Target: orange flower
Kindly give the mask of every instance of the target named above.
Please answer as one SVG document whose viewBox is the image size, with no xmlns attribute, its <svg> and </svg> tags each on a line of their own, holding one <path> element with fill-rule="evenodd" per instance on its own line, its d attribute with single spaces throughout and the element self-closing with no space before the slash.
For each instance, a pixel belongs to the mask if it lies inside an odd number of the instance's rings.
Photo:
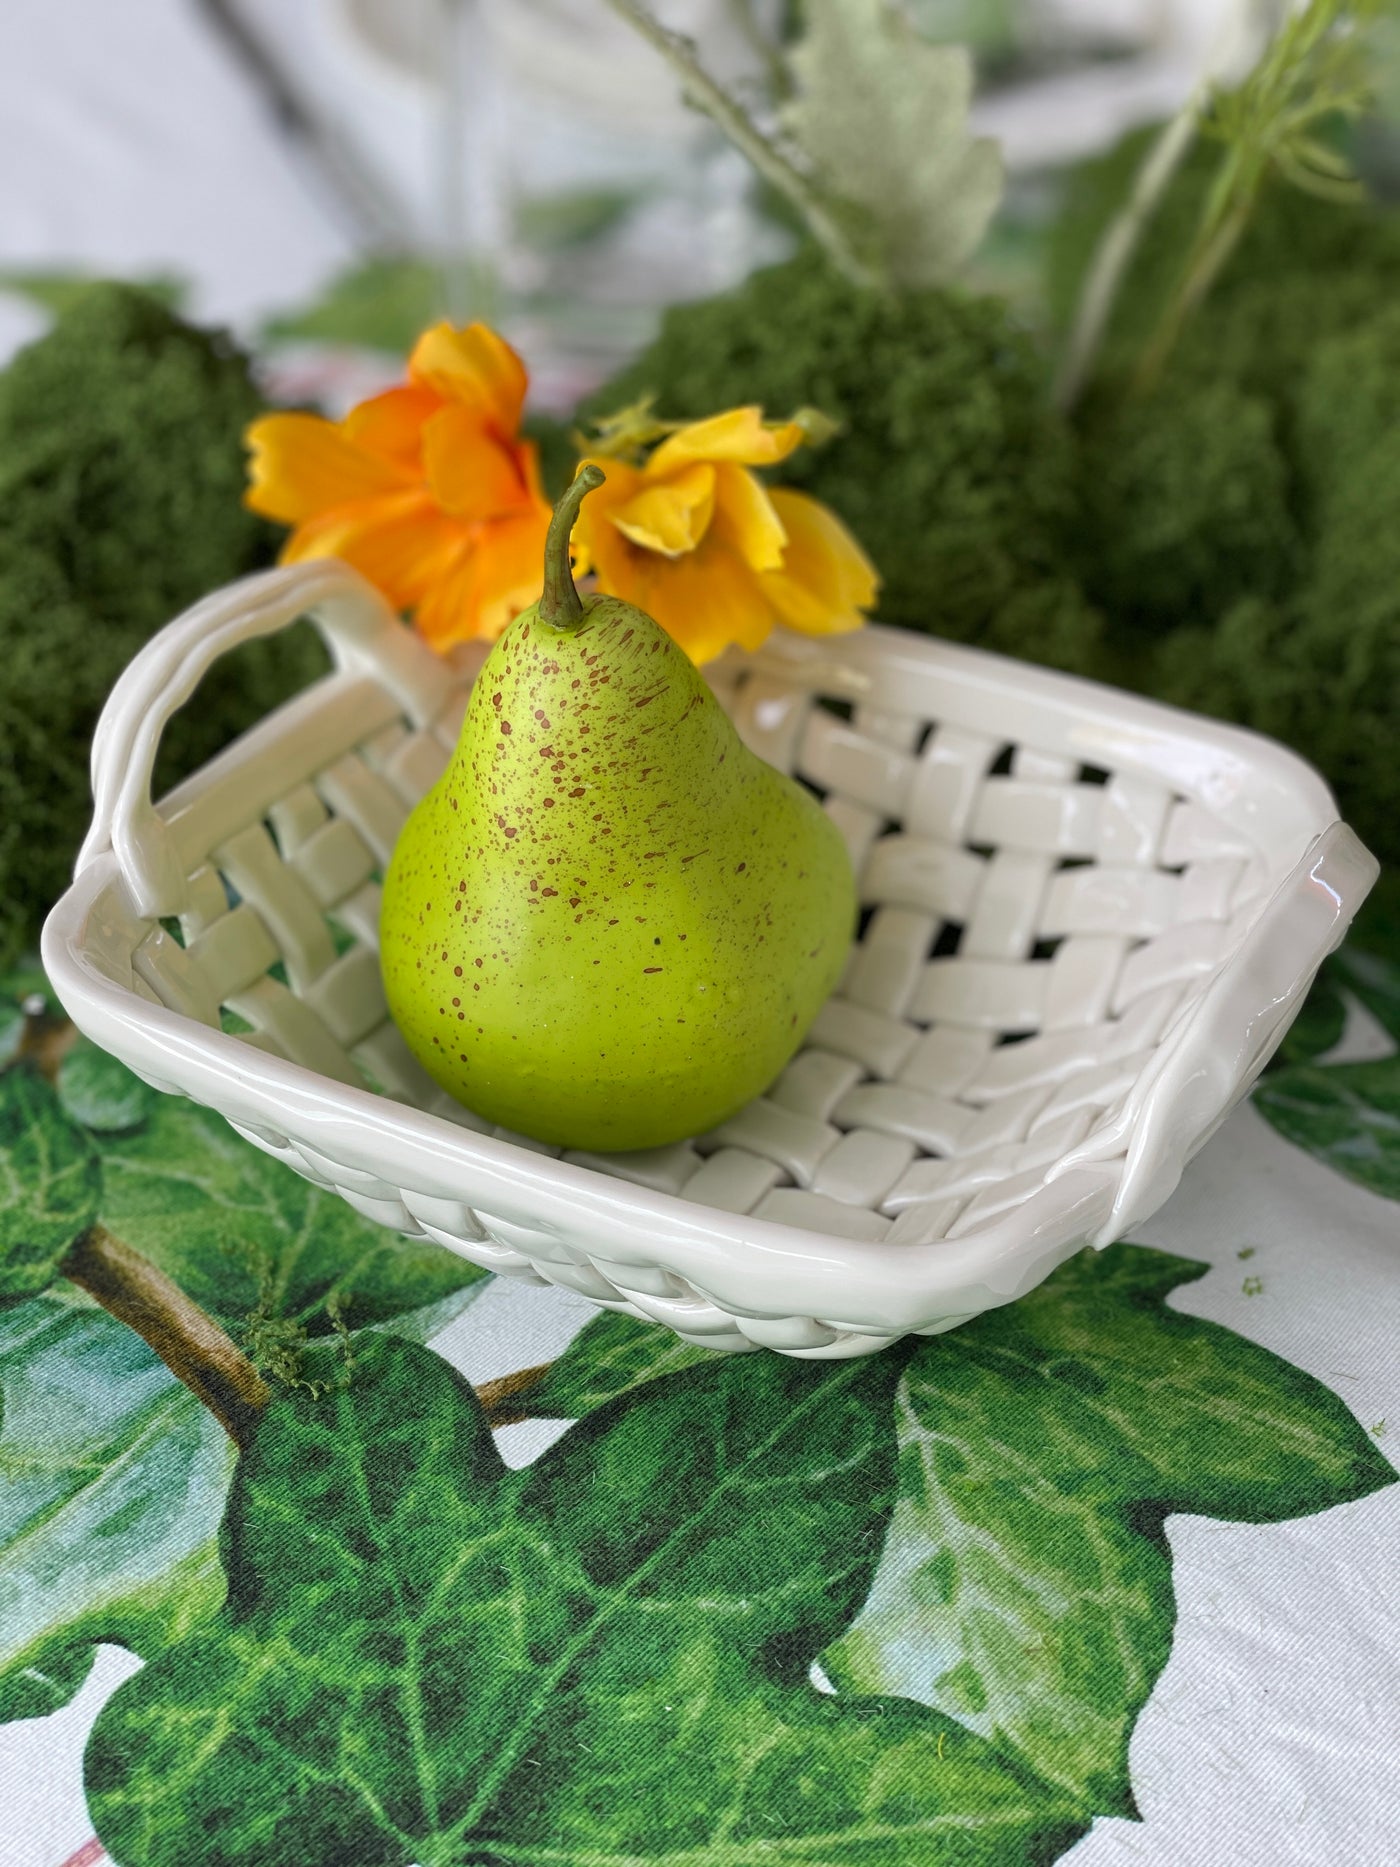
<svg viewBox="0 0 1400 1867">
<path fill-rule="evenodd" d="M 246 434 L 252 457 L 246 503 L 253 511 L 294 526 L 280 553 L 283 562 L 336 554 L 357 567 L 401 611 L 413 610 L 418 630 L 438 648 L 470 638 L 493 638 L 541 592 L 543 543 L 551 511 L 540 490 L 535 447 L 517 436 L 527 379 L 521 359 L 501 338 L 479 322 L 460 329 L 443 322 L 422 335 L 411 354 L 407 383 L 361 403 L 340 423 L 297 412 L 270 415 L 253 422 Z"/>
<path fill-rule="evenodd" d="M 608 478 L 584 503 L 574 537 L 577 570 L 593 570 L 599 589 L 631 601 L 661 624 L 697 662 L 708 661 L 734 642 L 752 650 L 763 641 L 777 620 L 807 634 L 837 633 L 859 627 L 879 587 L 875 572 L 854 538 L 828 509 L 806 495 L 783 489 L 767 490 L 749 469 L 781 461 L 807 437 L 801 422 L 765 423 L 759 408 L 748 405 L 682 428 L 658 444 L 643 466 L 603 454 L 590 454 Z"/>
</svg>

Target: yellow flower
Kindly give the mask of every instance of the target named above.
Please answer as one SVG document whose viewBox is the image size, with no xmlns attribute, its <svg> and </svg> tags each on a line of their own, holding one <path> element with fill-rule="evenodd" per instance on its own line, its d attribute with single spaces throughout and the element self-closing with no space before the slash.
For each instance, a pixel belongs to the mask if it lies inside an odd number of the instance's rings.
<svg viewBox="0 0 1400 1867">
<path fill-rule="evenodd" d="M 493 638 L 541 593 L 543 543 L 551 511 L 540 490 L 535 448 L 517 434 L 528 379 L 521 359 L 500 337 L 479 322 L 460 329 L 443 322 L 420 337 L 409 361 L 407 383 L 361 403 L 340 423 L 297 412 L 270 415 L 253 422 L 246 434 L 252 457 L 246 504 L 254 511 L 294 526 L 280 553 L 284 563 L 333 554 L 346 559 L 381 589 L 395 609 L 413 612 L 418 630 L 438 648 L 469 638 Z"/>
<path fill-rule="evenodd" d="M 766 489 L 750 469 L 779 462 L 803 441 L 806 431 L 799 422 L 765 423 L 760 408 L 747 405 L 682 428 L 660 443 L 641 467 L 603 453 L 586 455 L 603 469 L 608 479 L 584 502 L 573 540 L 577 571 L 593 571 L 599 589 L 634 603 L 667 630 L 698 663 L 711 659 L 732 644 L 755 649 L 778 621 L 807 634 L 837 633 L 859 627 L 876 594 L 879 579 L 858 544 L 834 514 L 814 499 L 788 489 Z"/>
</svg>

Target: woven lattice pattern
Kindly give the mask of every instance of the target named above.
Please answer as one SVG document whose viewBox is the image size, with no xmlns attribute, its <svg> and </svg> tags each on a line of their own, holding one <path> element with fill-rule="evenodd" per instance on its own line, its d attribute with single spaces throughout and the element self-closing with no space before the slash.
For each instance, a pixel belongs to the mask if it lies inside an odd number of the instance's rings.
<svg viewBox="0 0 1400 1867">
<path fill-rule="evenodd" d="M 720 669 L 714 684 L 751 748 L 813 787 L 846 839 L 860 878 L 862 925 L 838 991 L 820 1013 L 806 1046 L 767 1093 L 710 1135 L 643 1155 L 564 1158 L 658 1192 L 848 1239 L 920 1245 L 973 1233 L 1042 1186 L 1054 1165 L 1114 1118 L 1162 1038 L 1241 939 L 1270 885 L 1263 858 L 1201 804 L 1146 776 L 1086 768 L 1064 753 L 1061 724 L 1048 718 L 1044 745 L 1014 743 L 924 716 L 829 700 L 788 674 L 748 663 Z M 430 727 L 413 731 L 369 681 L 339 693 L 332 734 L 306 735 L 313 766 L 232 833 L 200 848 L 199 824 L 237 821 L 237 773 L 182 826 L 192 862 L 186 908 L 174 923 L 132 927 L 137 987 L 169 1007 L 336 1081 L 368 1087 L 479 1132 L 501 1134 L 444 1096 L 416 1063 L 388 1017 L 375 954 L 381 875 L 406 813 L 438 776 L 457 739 L 471 664 Z M 796 1352 L 859 1352 L 880 1340 L 834 1321 L 736 1319 L 668 1272 L 615 1264 L 456 1201 L 423 1198 L 260 1126 L 250 1137 L 387 1226 L 431 1236 L 493 1269 L 565 1283 L 595 1300 L 648 1314 L 716 1347 L 763 1344 Z"/>
</svg>

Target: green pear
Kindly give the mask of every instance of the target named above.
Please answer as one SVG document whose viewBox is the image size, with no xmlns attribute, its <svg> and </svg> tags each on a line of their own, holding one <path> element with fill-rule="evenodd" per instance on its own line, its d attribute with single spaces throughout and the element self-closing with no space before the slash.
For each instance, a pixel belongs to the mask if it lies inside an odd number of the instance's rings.
<svg viewBox="0 0 1400 1867">
<path fill-rule="evenodd" d="M 688 656 L 647 614 L 614 596 L 578 596 L 569 568 L 568 540 L 582 499 L 604 476 L 587 465 L 558 503 L 546 541 L 544 595 L 501 636 L 476 679 L 453 761 L 404 824 L 385 881 L 381 927 L 383 975 L 390 1009 L 411 1050 L 443 1088 L 479 1115 L 549 1144 L 607 1152 L 652 1147 L 709 1130 L 764 1090 L 791 1057 L 841 972 L 853 930 L 856 891 L 843 839 L 809 793 L 748 751 Z"/>
</svg>

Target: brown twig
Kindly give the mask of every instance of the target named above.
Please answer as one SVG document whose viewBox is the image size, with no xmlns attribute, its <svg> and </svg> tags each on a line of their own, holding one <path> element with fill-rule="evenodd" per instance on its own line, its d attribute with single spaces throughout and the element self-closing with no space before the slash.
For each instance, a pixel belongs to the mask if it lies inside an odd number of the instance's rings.
<svg viewBox="0 0 1400 1867">
<path fill-rule="evenodd" d="M 105 1310 L 138 1332 L 166 1365 L 216 1417 L 240 1449 L 246 1447 L 271 1393 L 265 1381 L 228 1335 L 165 1274 L 97 1223 L 93 1224 L 72 1246 L 61 1264 L 62 1273 L 93 1296 Z"/>
<path fill-rule="evenodd" d="M 77 1028 L 65 1017 L 54 1017 L 43 1011 L 31 1013 L 27 1009 L 18 1054 L 20 1059 L 30 1062 L 50 1084 L 56 1080 L 61 1063 L 78 1039 Z"/>
<path fill-rule="evenodd" d="M 759 174 L 794 206 L 837 270 L 857 286 L 882 289 L 887 282 L 858 254 L 822 190 L 802 172 L 701 64 L 692 40 L 661 23 L 642 0 L 605 0 L 606 4 L 659 53 L 679 80 L 684 94 L 694 106 L 709 117 Z"/>
<path fill-rule="evenodd" d="M 489 1425 L 494 1428 L 515 1424 L 531 1416 L 529 1412 L 513 1405 L 516 1397 L 537 1385 L 548 1372 L 551 1364 L 546 1363 L 519 1370 L 477 1387 L 476 1392 Z"/>
</svg>

